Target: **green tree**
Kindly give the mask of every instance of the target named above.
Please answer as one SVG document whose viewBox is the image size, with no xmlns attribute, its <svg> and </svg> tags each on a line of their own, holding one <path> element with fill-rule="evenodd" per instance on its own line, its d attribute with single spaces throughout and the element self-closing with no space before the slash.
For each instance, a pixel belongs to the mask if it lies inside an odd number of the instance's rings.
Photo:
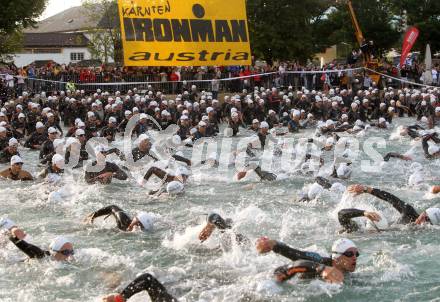
<svg viewBox="0 0 440 302">
<path fill-rule="evenodd" d="M 90 36 L 89 38 L 90 42 L 89 49 L 94 59 L 98 59 L 105 63 L 109 63 L 109 58 L 113 58 L 116 63 L 122 63 L 122 44 L 117 3 L 117 0 L 88 0 L 83 1 L 83 5 L 86 9 L 91 20 L 99 20 L 97 27 L 89 29 Z"/>
<path fill-rule="evenodd" d="M 397 22 L 396 17 L 392 12 L 392 5 L 389 1 L 371 0 L 357 0 L 352 2 L 355 13 L 360 27 L 363 33 L 364 37 L 367 41 L 374 41 L 375 49 L 381 54 L 386 50 L 397 45 L 401 35 Z M 324 27 L 321 32 L 321 36 L 334 44 L 341 42 L 347 43 L 357 47 L 359 46 L 355 35 L 355 30 L 351 20 L 350 13 L 346 1 L 338 1 L 328 14 Z"/>
<path fill-rule="evenodd" d="M 0 19 L 0 58 L 1 60 L 5 59 L 5 55 L 13 53 L 21 48 L 21 32 L 23 28 L 34 26 L 37 22 L 36 20 L 43 12 L 46 6 L 47 0 L 16 0 L 12 1 L 0 1 L 0 9 L 2 16 Z"/>
<path fill-rule="evenodd" d="M 303 62 L 312 57 L 314 53 L 321 51 L 329 46 L 326 39 L 320 39 L 321 35 L 318 35 L 320 29 L 325 22 L 327 11 L 333 1 L 323 0 L 279 0 L 275 1 L 267 0 L 247 0 L 247 9 L 252 49 L 256 57 L 271 61 L 274 59 L 286 60 L 293 59 L 297 59 Z"/>
<path fill-rule="evenodd" d="M 436 0 L 388 0 L 392 6 L 393 12 L 399 22 L 402 32 L 406 30 L 405 26 L 414 26 L 418 28 L 420 32 L 418 39 L 413 49 L 424 52 L 427 44 L 429 43 L 432 51 L 440 51 L 440 1 Z M 401 46 L 398 47 L 400 50 Z"/>
</svg>

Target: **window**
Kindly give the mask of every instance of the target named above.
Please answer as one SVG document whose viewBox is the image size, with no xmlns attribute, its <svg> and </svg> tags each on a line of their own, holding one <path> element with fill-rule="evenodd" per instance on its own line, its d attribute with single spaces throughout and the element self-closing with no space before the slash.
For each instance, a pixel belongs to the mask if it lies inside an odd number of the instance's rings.
<svg viewBox="0 0 440 302">
<path fill-rule="evenodd" d="M 80 61 L 84 60 L 84 53 L 72 53 L 70 54 L 71 60 L 72 61 Z"/>
</svg>

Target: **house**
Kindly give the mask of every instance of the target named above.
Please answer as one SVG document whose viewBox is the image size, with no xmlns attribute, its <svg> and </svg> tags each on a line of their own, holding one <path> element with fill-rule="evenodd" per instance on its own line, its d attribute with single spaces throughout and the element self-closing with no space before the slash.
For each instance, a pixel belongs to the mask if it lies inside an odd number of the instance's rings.
<svg viewBox="0 0 440 302">
<path fill-rule="evenodd" d="M 76 63 L 84 60 L 99 59 L 94 56 L 90 48 L 91 42 L 95 36 L 105 34 L 105 30 L 109 27 L 114 27 L 114 22 L 106 21 L 105 15 L 101 18 L 91 17 L 99 14 L 100 7 L 96 6 L 96 12 L 92 12 L 88 9 L 82 6 L 70 8 L 62 12 L 37 23 L 36 28 L 29 28 L 24 31 L 23 48 L 19 53 L 13 54 L 14 62 L 17 67 L 25 66 L 35 61 L 42 61 L 51 60 L 57 63 L 62 64 Z M 108 62 L 113 62 L 112 58 L 109 58 Z M 101 28 L 103 32 L 98 32 Z"/>
<path fill-rule="evenodd" d="M 35 61 L 51 60 L 60 64 L 67 64 L 84 60 L 91 59 L 91 55 L 89 49 L 88 50 L 89 41 L 85 35 L 81 33 L 24 33 L 23 48 L 21 52 L 14 55 L 14 62 L 17 67 L 20 67 L 28 65 Z"/>
</svg>

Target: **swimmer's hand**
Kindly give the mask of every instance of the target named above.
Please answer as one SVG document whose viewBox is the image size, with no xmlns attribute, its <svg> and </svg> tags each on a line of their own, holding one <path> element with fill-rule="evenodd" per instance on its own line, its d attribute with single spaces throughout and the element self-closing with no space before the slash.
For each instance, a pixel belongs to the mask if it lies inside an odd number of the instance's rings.
<svg viewBox="0 0 440 302">
<path fill-rule="evenodd" d="M 247 172 L 245 171 L 241 171 L 237 173 L 237 180 L 240 180 L 244 178 L 247 174 Z"/>
<path fill-rule="evenodd" d="M 344 280 L 344 276 L 342 272 L 337 269 L 333 267 L 325 267 L 323 271 L 321 272 L 321 276 L 323 279 L 325 281 L 329 283 L 336 284 L 342 284 Z"/>
<path fill-rule="evenodd" d="M 438 185 L 434 185 L 436 186 L 432 186 L 430 190 L 430 193 L 435 194 L 436 194 L 440 193 L 440 186 Z"/>
<path fill-rule="evenodd" d="M 347 188 L 347 190 L 348 192 L 356 195 L 361 195 L 359 194 L 365 193 L 368 188 L 365 186 L 358 184 L 354 185 L 352 185 Z"/>
<path fill-rule="evenodd" d="M 10 231 L 12 237 L 16 238 L 20 240 L 22 240 L 26 237 L 26 233 L 22 230 L 17 227 L 13 227 Z"/>
<path fill-rule="evenodd" d="M 121 296 L 123 295 L 117 294 L 113 294 L 102 298 L 102 302 L 125 302 L 125 299 Z"/>
<path fill-rule="evenodd" d="M 381 219 L 380 215 L 377 213 L 373 212 L 369 212 L 365 211 L 364 214 L 365 217 L 374 222 L 379 222 Z"/>
<path fill-rule="evenodd" d="M 263 254 L 268 253 L 273 250 L 274 246 L 276 245 L 276 241 L 274 240 L 272 240 L 267 237 L 262 237 L 256 241 L 256 248 L 258 252 L 258 253 Z"/>
<path fill-rule="evenodd" d="M 111 180 L 113 176 L 113 172 L 106 172 L 102 174 L 97 176 L 96 179 L 97 180 L 104 184 L 106 184 L 110 183 Z"/>
<path fill-rule="evenodd" d="M 207 224 L 199 234 L 198 238 L 202 243 L 207 240 L 215 229 L 215 225 L 211 223 L 207 223 Z"/>
<path fill-rule="evenodd" d="M 95 217 L 94 218 L 94 213 L 89 214 L 84 220 L 84 223 L 87 224 L 93 224 Z"/>
</svg>

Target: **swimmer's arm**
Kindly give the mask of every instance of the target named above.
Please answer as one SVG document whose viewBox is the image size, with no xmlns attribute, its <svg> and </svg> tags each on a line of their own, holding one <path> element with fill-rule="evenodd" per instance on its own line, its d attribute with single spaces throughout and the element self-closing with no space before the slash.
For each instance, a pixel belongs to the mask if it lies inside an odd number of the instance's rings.
<svg viewBox="0 0 440 302">
<path fill-rule="evenodd" d="M 389 152 L 391 153 L 387 153 L 384 157 L 384 161 L 387 162 L 391 159 L 389 158 L 396 158 L 404 160 L 406 160 L 409 158 L 405 156 L 395 152 Z"/>
<path fill-rule="evenodd" d="M 28 172 L 24 172 L 24 176 L 20 179 L 23 181 L 32 181 L 34 180 L 33 176 L 29 173 Z"/>
<path fill-rule="evenodd" d="M 189 166 L 191 166 L 191 161 L 181 156 L 177 155 L 174 155 L 172 156 L 175 160 L 186 163 Z"/>
<path fill-rule="evenodd" d="M 351 220 L 352 218 L 361 217 L 365 215 L 365 211 L 364 210 L 352 209 L 344 209 L 338 212 L 338 220 L 342 227 L 343 226 L 344 230 L 348 232 L 353 232 L 358 230 L 358 226 L 355 222 Z"/>
<path fill-rule="evenodd" d="M 325 268 L 325 266 L 321 264 L 316 263 L 316 262 L 300 260 L 301 261 L 296 261 L 290 265 L 285 265 L 277 268 L 274 272 L 275 279 L 279 282 L 283 282 L 289 280 L 297 274 L 303 274 L 303 277 L 314 278 L 319 276 Z"/>
<path fill-rule="evenodd" d="M 93 184 L 97 182 L 97 180 L 96 173 L 92 172 L 85 172 L 85 180 L 87 184 Z"/>
<path fill-rule="evenodd" d="M 417 130 L 425 130 L 424 128 L 416 124 L 417 125 L 414 125 L 408 126 L 408 129 Z"/>
<path fill-rule="evenodd" d="M 422 146 L 425 156 L 427 159 L 431 159 L 433 157 L 429 152 L 429 147 L 428 142 L 430 138 L 431 137 L 424 137 L 422 141 Z"/>
<path fill-rule="evenodd" d="M 106 153 L 106 155 L 115 154 L 119 157 L 120 157 L 121 160 L 125 160 L 125 157 L 123 153 L 117 148 L 113 148 L 109 150 Z"/>
<path fill-rule="evenodd" d="M 276 243 L 273 248 L 274 252 L 283 256 L 293 261 L 300 260 L 307 260 L 331 266 L 332 264 L 331 258 L 329 258 L 323 257 L 316 253 L 312 252 L 306 252 L 294 249 L 281 242 L 276 242 Z"/>
<path fill-rule="evenodd" d="M 36 246 L 26 242 L 26 241 L 10 236 L 12 237 L 9 237 L 10 241 L 19 249 L 24 253 L 30 258 L 36 258 L 38 259 L 43 258 L 50 255 L 49 251 L 45 251 Z"/>
<path fill-rule="evenodd" d="M 93 213 L 92 212 L 91 219 L 95 219 L 102 216 L 105 216 L 114 214 L 115 212 L 119 212 L 124 211 L 118 207 L 114 205 L 110 205 L 110 206 L 105 207 L 98 210 Z"/>
<path fill-rule="evenodd" d="M 406 221 L 410 222 L 414 222 L 418 217 L 419 216 L 415 209 L 413 207 L 399 199 L 399 198 L 388 192 L 384 191 L 374 188 L 367 187 L 367 192 L 376 197 L 385 201 L 389 203 L 401 214 L 402 214 L 402 218 Z"/>
<path fill-rule="evenodd" d="M 112 166 L 113 177 L 119 180 L 127 180 L 128 176 L 120 167 L 115 164 L 112 164 L 113 168 Z"/>
<path fill-rule="evenodd" d="M 261 167 L 258 167 L 253 170 L 257 173 L 256 174 L 261 178 L 261 180 L 273 181 L 277 179 L 277 176 L 275 174 L 261 170 Z"/>
<path fill-rule="evenodd" d="M 315 178 L 315 181 L 320 185 L 326 189 L 330 189 L 332 185 L 329 180 L 328 180 L 324 178 L 319 176 Z"/>
<path fill-rule="evenodd" d="M 147 291 L 150 297 L 153 302 L 167 302 L 178 301 L 170 295 L 162 284 L 150 274 L 146 273 L 139 276 L 133 281 L 119 294 L 123 297 L 124 301 L 126 301 L 131 297 L 136 294 L 142 291 Z"/>
</svg>

